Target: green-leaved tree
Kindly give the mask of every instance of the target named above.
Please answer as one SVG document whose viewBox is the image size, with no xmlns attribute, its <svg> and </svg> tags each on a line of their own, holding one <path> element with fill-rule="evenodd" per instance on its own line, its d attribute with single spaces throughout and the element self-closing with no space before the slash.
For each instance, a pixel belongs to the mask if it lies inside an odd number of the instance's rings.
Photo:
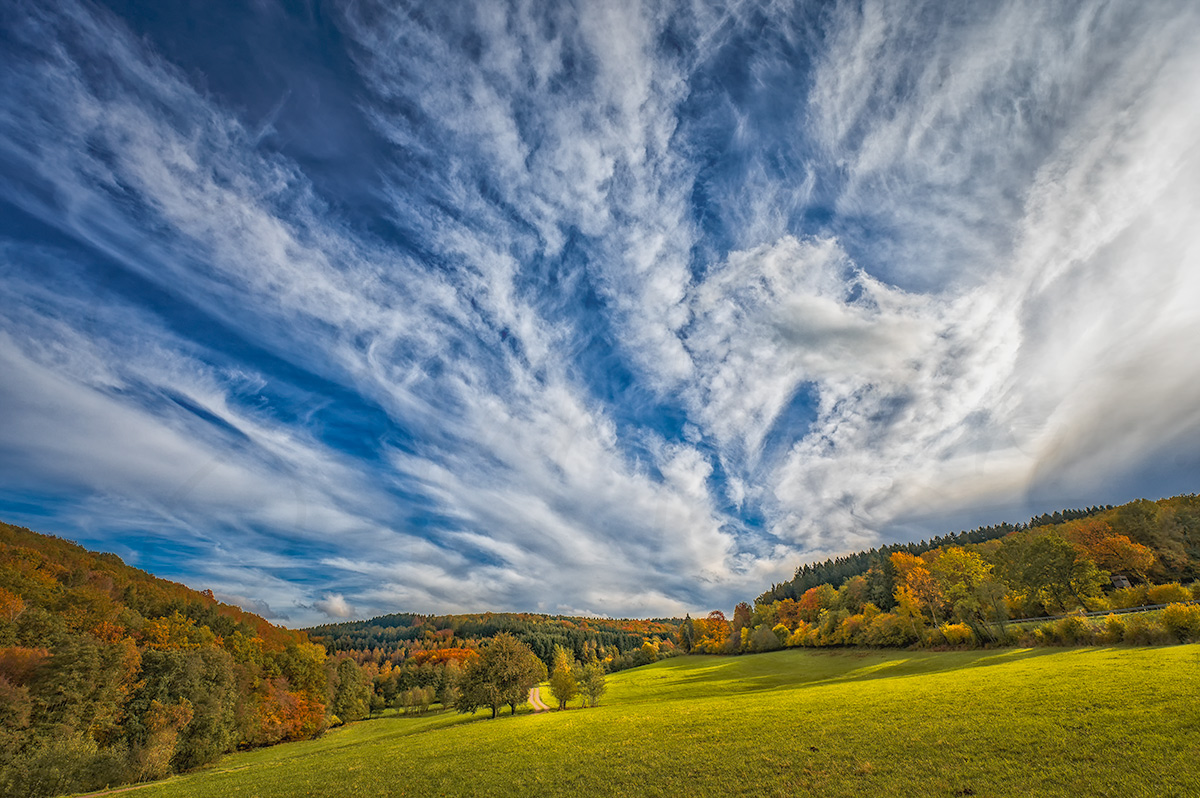
<svg viewBox="0 0 1200 798">
<path fill-rule="evenodd" d="M 483 650 L 479 658 L 471 661 L 464 671 L 455 708 L 461 712 L 473 712 L 480 707 L 489 707 L 495 719 L 501 706 L 508 704 L 514 714 L 517 706 L 525 701 L 531 688 L 546 678 L 547 672 L 544 664 L 529 647 L 510 634 L 500 632 Z"/>
<path fill-rule="evenodd" d="M 598 661 L 593 661 L 584 666 L 581 670 L 578 681 L 580 690 L 591 707 L 595 707 L 607 688 L 604 668 Z"/>
</svg>

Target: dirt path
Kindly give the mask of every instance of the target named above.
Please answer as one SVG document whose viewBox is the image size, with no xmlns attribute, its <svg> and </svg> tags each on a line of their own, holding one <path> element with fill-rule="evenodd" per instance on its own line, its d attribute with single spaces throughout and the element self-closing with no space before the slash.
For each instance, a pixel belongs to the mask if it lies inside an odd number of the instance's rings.
<svg viewBox="0 0 1200 798">
<path fill-rule="evenodd" d="M 540 688 L 536 686 L 530 689 L 528 701 L 533 707 L 535 712 L 543 712 L 551 709 L 551 707 L 544 703 L 540 697 Z"/>
</svg>

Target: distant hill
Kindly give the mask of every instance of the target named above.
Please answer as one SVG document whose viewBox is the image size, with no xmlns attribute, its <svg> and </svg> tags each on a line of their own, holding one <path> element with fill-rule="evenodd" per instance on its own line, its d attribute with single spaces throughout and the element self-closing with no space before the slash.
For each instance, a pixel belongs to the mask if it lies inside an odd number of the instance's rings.
<svg viewBox="0 0 1200 798">
<path fill-rule="evenodd" d="M 901 552 L 916 556 L 945 546 L 960 546 L 1000 539 L 1014 532 L 1055 525 L 1096 516 L 1111 523 L 1115 534 L 1121 534 L 1159 551 L 1158 567 L 1151 575 L 1158 579 L 1193 579 L 1200 575 L 1200 527 L 1195 518 L 1200 502 L 1195 495 L 1189 494 L 1155 502 L 1140 499 L 1118 507 L 1109 505 L 1063 510 L 1032 517 L 1027 523 L 1003 523 L 932 537 L 927 540 L 893 544 L 802 565 L 788 582 L 773 585 L 757 599 L 758 604 L 786 599 L 799 599 L 808 589 L 825 584 L 838 586 L 854 576 L 867 575 L 873 565 L 879 567 L 894 553 Z M 889 597 L 874 596 L 880 606 L 890 605 L 890 590 Z"/>
<path fill-rule="evenodd" d="M 381 616 L 374 619 L 316 626 L 306 630 L 314 640 L 323 644 L 331 652 L 352 652 L 359 660 L 379 662 L 389 659 L 397 663 L 433 650 L 451 648 L 472 648 L 502 632 L 511 633 L 527 645 L 550 666 L 556 644 L 584 662 L 596 657 L 613 670 L 640 664 L 673 651 L 675 634 L 681 619 L 620 620 L 522 613 L 490 613 L 435 616 L 401 613 Z M 641 650 L 647 643 L 653 649 L 654 657 Z"/>
<path fill-rule="evenodd" d="M 680 646 L 687 652 L 746 653 L 785 647 L 866 646 L 970 647 L 974 646 L 1108 643 L 1157 644 L 1200 640 L 1200 529 L 1200 497 L 1190 494 L 1155 501 L 1139 500 L 1122 505 L 1063 511 L 1036 517 L 1027 524 L 1003 524 L 906 544 L 896 544 L 801 567 L 791 581 L 771 587 L 751 605 L 739 604 L 731 620 L 718 613 L 686 623 L 679 633 Z M 1163 608 L 1158 615 L 1146 615 L 1148 608 Z M 1135 610 L 1127 621 L 1117 614 Z"/>
<path fill-rule="evenodd" d="M 90 551 L 71 541 L 0 522 L 0 588 L 19 593 L 30 610 L 40 610 L 59 617 L 69 633 L 96 631 L 103 623 L 118 625 L 122 622 L 135 631 L 143 630 L 145 619 L 170 616 L 177 611 L 198 625 L 209 627 L 215 634 L 225 636 L 237 631 L 248 636 L 261 638 L 270 649 L 309 641 L 304 633 L 271 624 L 262 617 L 216 600 L 210 591 L 196 591 L 128 565 L 116 554 Z"/>
<path fill-rule="evenodd" d="M 89 551 L 69 541 L 0 522 L 0 795 L 41 796 L 95 789 L 191 769 L 236 748 L 315 736 L 327 728 L 331 690 L 325 652 L 302 632 L 274 626 L 261 617 L 215 600 L 210 592 L 198 592 L 126 565 L 117 555 Z"/>
</svg>

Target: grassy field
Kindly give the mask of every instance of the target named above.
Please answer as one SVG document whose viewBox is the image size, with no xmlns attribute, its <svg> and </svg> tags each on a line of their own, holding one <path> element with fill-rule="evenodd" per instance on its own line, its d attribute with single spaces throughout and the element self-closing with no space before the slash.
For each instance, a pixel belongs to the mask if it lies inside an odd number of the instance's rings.
<svg viewBox="0 0 1200 798">
<path fill-rule="evenodd" d="M 1200 645 L 1157 648 L 1032 649 L 977 652 L 789 651 L 733 658 L 684 657 L 610 676 L 609 691 L 598 708 L 487 719 L 449 714 L 418 718 L 388 717 L 334 730 L 318 740 L 232 755 L 206 770 L 137 789 L 136 798 L 273 796 L 590 795 L 1049 796 L 1200 796 Z"/>
</svg>

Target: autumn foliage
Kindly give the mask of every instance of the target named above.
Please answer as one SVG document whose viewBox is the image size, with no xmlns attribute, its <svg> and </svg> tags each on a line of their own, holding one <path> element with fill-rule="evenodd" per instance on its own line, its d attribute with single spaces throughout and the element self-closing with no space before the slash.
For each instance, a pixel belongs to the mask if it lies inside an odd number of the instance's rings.
<svg viewBox="0 0 1200 798">
<path fill-rule="evenodd" d="M 48 795 L 92 789 L 125 781 L 155 778 L 200 765 L 236 747 L 261 745 L 319 735 L 328 725 L 329 685 L 325 649 L 308 641 L 304 633 L 277 627 L 251 613 L 125 565 L 114 555 L 89 552 L 72 543 L 0 523 L 0 720 L 0 794 L 11 796 Z"/>
<path fill-rule="evenodd" d="M 1078 645 L 1097 642 L 1160 643 L 1200 639 L 1199 581 L 1190 588 L 1181 583 L 1200 577 L 1200 497 L 1189 495 L 1154 502 L 1138 501 L 1119 507 L 1093 508 L 1036 517 L 1027 525 L 999 525 L 937 538 L 938 543 L 899 544 L 800 568 L 795 579 L 760 596 L 748 621 L 733 624 L 742 630 L 721 644 L 718 638 L 728 627 L 706 621 L 692 621 L 687 633 L 695 639 L 692 650 L 716 653 L 767 651 L 782 646 L 898 646 L 961 647 L 1020 644 Z M 1171 605 L 1157 615 L 1089 618 L 1082 613 L 1141 607 Z M 1042 625 L 1013 625 L 1013 620 L 1065 615 Z M 838 583 L 811 584 L 821 574 L 842 576 Z"/>
</svg>

